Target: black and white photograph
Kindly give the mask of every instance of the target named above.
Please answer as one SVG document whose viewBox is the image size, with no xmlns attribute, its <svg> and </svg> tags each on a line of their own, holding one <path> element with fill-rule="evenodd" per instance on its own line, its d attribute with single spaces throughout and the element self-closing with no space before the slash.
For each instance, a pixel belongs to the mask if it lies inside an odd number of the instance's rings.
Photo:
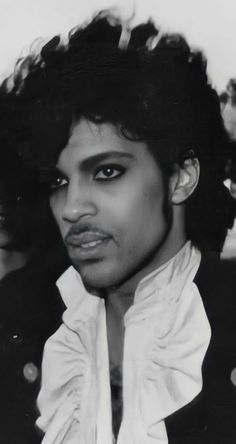
<svg viewBox="0 0 236 444">
<path fill-rule="evenodd" d="M 236 444 L 236 1 L 224 0 L 0 0 L 0 381 L 0 444 Z"/>
</svg>

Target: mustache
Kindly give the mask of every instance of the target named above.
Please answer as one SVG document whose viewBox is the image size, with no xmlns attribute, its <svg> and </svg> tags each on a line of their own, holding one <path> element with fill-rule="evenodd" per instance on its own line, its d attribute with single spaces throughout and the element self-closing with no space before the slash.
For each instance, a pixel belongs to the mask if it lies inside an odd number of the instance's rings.
<svg viewBox="0 0 236 444">
<path fill-rule="evenodd" d="M 72 236 L 76 235 L 78 236 L 84 233 L 88 233 L 86 232 L 99 234 L 102 236 L 107 237 L 111 237 L 110 233 L 109 233 L 100 227 L 94 224 L 86 223 L 81 223 L 73 225 L 72 225 L 69 230 L 65 237 L 65 241 L 66 241 Z"/>
</svg>

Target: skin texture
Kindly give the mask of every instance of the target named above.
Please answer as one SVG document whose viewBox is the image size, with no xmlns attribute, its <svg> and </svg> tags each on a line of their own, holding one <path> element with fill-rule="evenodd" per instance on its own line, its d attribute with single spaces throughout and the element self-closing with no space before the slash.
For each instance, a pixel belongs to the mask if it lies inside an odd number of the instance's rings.
<svg viewBox="0 0 236 444">
<path fill-rule="evenodd" d="M 170 182 L 170 189 L 168 198 L 172 216 L 168 221 L 163 214 L 164 187 L 161 171 L 144 142 L 135 142 L 125 139 L 114 125 L 106 123 L 98 125 L 82 119 L 72 129 L 68 144 L 60 154 L 57 165 L 58 172 L 52 187 L 50 204 L 73 264 L 80 273 L 85 285 L 95 294 L 104 291 L 111 293 L 119 288 L 125 294 L 133 293 L 138 282 L 151 271 L 172 257 L 181 247 L 185 241 L 185 236 L 182 207 L 177 198 L 177 205 L 173 205 L 172 200 L 176 199 L 175 191 L 178 180 L 175 176 Z M 93 244 L 88 248 L 88 242 L 99 241 L 97 246 Z"/>
</svg>

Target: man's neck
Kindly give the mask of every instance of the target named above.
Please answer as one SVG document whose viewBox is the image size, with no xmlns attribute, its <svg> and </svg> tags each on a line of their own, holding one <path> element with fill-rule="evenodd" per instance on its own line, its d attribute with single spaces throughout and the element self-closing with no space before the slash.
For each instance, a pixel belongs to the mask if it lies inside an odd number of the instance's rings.
<svg viewBox="0 0 236 444">
<path fill-rule="evenodd" d="M 124 337 L 124 317 L 127 311 L 133 304 L 135 292 L 140 281 L 146 277 L 156 269 L 157 269 L 176 255 L 183 245 L 180 245 L 176 252 L 170 257 L 166 256 L 164 260 L 158 263 L 153 261 L 152 266 L 148 266 L 144 268 L 131 279 L 128 283 L 118 288 L 114 288 L 107 292 L 106 299 L 106 312 L 107 326 L 108 344 L 109 352 L 110 368 L 121 368 L 123 359 Z"/>
<path fill-rule="evenodd" d="M 186 238 L 184 236 L 181 241 L 172 246 L 171 250 L 165 250 L 164 254 L 153 256 L 152 260 L 148 262 L 141 267 L 128 279 L 118 287 L 112 287 L 106 290 L 106 296 L 107 300 L 112 300 L 117 301 L 116 303 L 117 307 L 123 305 L 124 315 L 128 308 L 132 305 L 136 289 L 138 285 L 144 278 L 170 260 L 177 254 L 186 242 Z"/>
</svg>

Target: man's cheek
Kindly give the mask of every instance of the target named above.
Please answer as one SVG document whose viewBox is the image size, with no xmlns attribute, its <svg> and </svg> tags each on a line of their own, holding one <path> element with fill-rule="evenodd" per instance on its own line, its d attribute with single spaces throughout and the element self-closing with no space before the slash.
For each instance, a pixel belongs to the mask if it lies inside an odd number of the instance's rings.
<svg viewBox="0 0 236 444">
<path fill-rule="evenodd" d="M 59 223 L 59 230 L 63 239 L 64 241 L 65 239 L 65 238 L 68 232 L 68 230 L 65 225 L 66 224 L 61 223 L 60 225 Z"/>
<path fill-rule="evenodd" d="M 58 225 L 60 226 L 62 222 L 63 210 L 62 206 L 55 203 L 55 202 L 51 202 L 53 203 L 50 203 L 50 208 L 51 206 L 52 213 Z"/>
<path fill-rule="evenodd" d="M 52 212 L 54 218 L 61 234 L 63 240 L 66 234 L 66 224 L 64 220 L 63 221 L 62 213 L 58 211 L 55 210 L 55 207 L 54 210 Z"/>
</svg>

